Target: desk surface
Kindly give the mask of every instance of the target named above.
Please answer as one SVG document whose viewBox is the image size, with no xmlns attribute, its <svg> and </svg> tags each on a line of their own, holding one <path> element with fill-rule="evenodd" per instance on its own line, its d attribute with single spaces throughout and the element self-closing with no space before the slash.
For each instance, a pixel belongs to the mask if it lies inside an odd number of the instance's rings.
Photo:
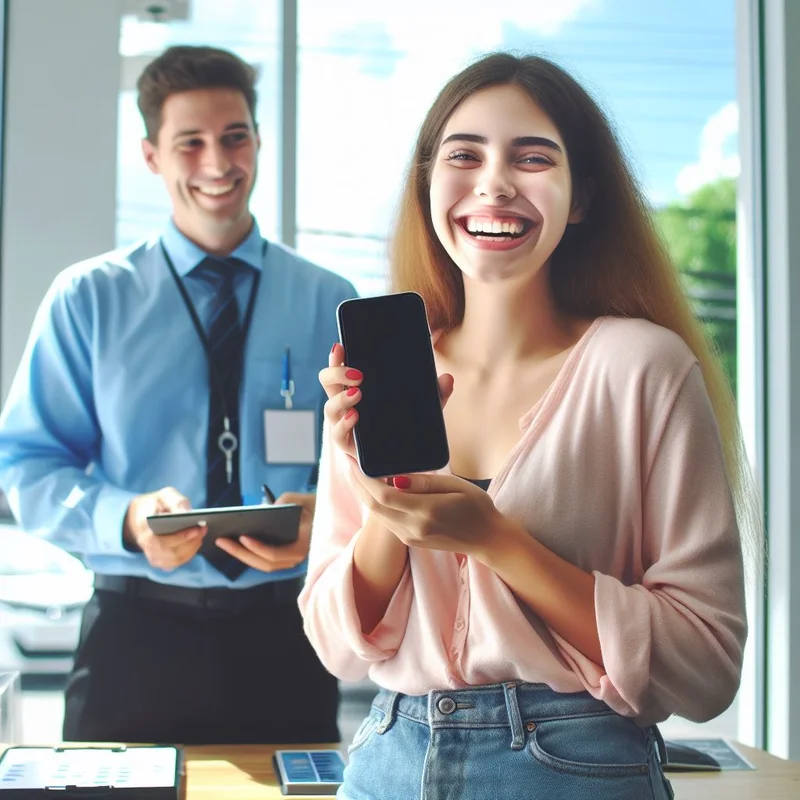
<svg viewBox="0 0 800 800">
<path fill-rule="evenodd" d="M 272 748 L 268 746 L 191 746 L 186 748 L 188 781 L 186 800 L 218 800 L 223 797 L 227 800 L 274 800 L 285 797 L 281 792 L 271 765 Z M 718 773 L 668 773 L 675 791 L 676 800 L 707 800 L 718 797 L 727 800 L 795 800 L 800 797 L 800 763 L 787 761 L 758 750 L 736 744 L 738 749 L 758 768 L 754 771 L 734 771 Z"/>
<path fill-rule="evenodd" d="M 263 745 L 215 746 L 189 746 L 185 748 L 187 771 L 186 800 L 275 800 L 286 797 L 281 793 L 272 766 L 272 754 L 275 748 Z M 758 750 L 737 744 L 737 748 L 758 768 L 754 771 L 734 771 L 718 773 L 668 773 L 675 791 L 676 800 L 708 800 L 713 797 L 728 800 L 797 800 L 800 796 L 800 763 L 787 761 Z M 297 800 L 318 800 L 319 796 L 292 795 Z M 6 748 L 0 744 L 0 754 Z M 288 746 L 282 749 L 299 749 Z"/>
</svg>

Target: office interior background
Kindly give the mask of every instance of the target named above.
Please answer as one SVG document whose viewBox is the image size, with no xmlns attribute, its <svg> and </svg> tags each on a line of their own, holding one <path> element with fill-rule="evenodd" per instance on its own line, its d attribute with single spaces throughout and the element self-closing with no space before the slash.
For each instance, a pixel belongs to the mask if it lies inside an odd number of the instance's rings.
<svg viewBox="0 0 800 800">
<path fill-rule="evenodd" d="M 231 49 L 258 67 L 260 163 L 252 207 L 265 235 L 296 247 L 301 254 L 348 277 L 363 295 L 383 292 L 386 242 L 398 190 L 418 125 L 443 82 L 478 54 L 500 48 L 554 57 L 588 87 L 614 119 L 699 314 L 717 340 L 737 397 L 748 450 L 763 495 L 769 558 L 763 571 L 749 570 L 749 641 L 742 687 L 733 706 L 716 720 L 699 726 L 675 718 L 662 725 L 665 735 L 724 735 L 800 761 L 800 584 L 792 578 L 800 575 L 800 358 L 800 314 L 790 314 L 800 291 L 800 156 L 793 144 L 800 141 L 800 50 L 788 46 L 800 36 L 800 2 L 793 0 L 509 0 L 491 7 L 479 2 L 356 0 L 6 0 L 3 4 L 2 209 L 0 220 L 0 388 L 5 399 L 38 304 L 57 272 L 76 261 L 158 232 L 170 210 L 160 180 L 145 169 L 139 143 L 144 131 L 136 108 L 135 81 L 146 62 L 171 43 L 211 44 Z M 30 740 L 59 738 L 60 690 L 33 686 L 23 692 L 23 735 Z"/>
</svg>

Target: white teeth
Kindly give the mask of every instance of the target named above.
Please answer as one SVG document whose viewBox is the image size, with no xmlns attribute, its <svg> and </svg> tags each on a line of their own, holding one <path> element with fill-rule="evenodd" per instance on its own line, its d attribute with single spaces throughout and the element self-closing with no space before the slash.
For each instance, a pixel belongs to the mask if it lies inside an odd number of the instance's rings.
<svg viewBox="0 0 800 800">
<path fill-rule="evenodd" d="M 475 234 L 483 233 L 520 235 L 524 230 L 524 222 L 521 220 L 512 222 L 506 221 L 493 220 L 481 217 L 467 217 L 465 224 L 468 232 Z"/>
<path fill-rule="evenodd" d="M 198 191 L 204 194 L 213 196 L 217 196 L 225 194 L 229 192 L 234 188 L 234 184 L 232 183 L 225 186 L 215 187 L 197 187 Z"/>
</svg>

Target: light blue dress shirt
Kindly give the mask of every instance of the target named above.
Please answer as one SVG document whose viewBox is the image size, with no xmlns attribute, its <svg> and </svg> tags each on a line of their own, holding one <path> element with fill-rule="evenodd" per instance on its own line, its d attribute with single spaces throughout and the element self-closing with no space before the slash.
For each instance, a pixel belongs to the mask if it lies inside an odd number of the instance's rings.
<svg viewBox="0 0 800 800">
<path fill-rule="evenodd" d="M 239 588 L 303 574 L 306 565 L 270 574 L 249 569 L 233 583 L 199 556 L 171 573 L 151 567 L 142 554 L 126 551 L 122 541 L 122 526 L 127 507 L 134 496 L 172 485 L 199 508 L 205 504 L 207 419 L 209 398 L 208 367 L 204 350 L 164 258 L 160 242 L 164 244 L 206 327 L 211 303 L 211 286 L 191 272 L 207 255 L 170 223 L 162 236 L 72 266 L 59 275 L 38 310 L 27 346 L 0 418 L 0 481 L 19 526 L 79 556 L 90 569 L 101 574 L 144 576 L 160 582 L 193 587 L 232 586 Z M 277 497 L 284 491 L 308 491 L 313 465 L 278 466 L 265 463 L 264 410 L 285 407 L 280 392 L 284 351 L 290 346 L 295 409 L 315 409 L 319 423 L 325 398 L 317 377 L 338 337 L 335 311 L 338 303 L 357 294 L 350 282 L 316 266 L 276 242 L 265 246 L 256 223 L 246 240 L 230 255 L 262 272 L 246 346 L 240 406 L 240 458 L 242 492 L 245 504 L 261 503 L 261 484 L 266 483 Z M 239 270 L 235 285 L 241 318 L 245 316 L 255 271 Z"/>
</svg>

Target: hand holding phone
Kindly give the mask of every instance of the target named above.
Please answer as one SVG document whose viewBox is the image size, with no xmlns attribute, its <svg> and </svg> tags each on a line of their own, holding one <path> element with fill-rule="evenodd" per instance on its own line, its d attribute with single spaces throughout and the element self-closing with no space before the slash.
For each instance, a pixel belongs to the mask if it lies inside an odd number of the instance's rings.
<svg viewBox="0 0 800 800">
<path fill-rule="evenodd" d="M 357 384 L 357 391 L 348 396 L 346 390 L 336 397 L 326 385 L 331 399 L 326 406 L 329 419 L 339 414 L 342 424 L 347 422 L 345 405 L 357 405 L 353 430 L 356 454 L 361 470 L 370 477 L 386 477 L 398 474 L 438 470 L 448 464 L 449 454 L 439 384 L 424 304 L 418 293 L 406 292 L 383 296 L 343 301 L 338 308 L 337 319 L 347 367 L 344 374 L 349 383 Z"/>
</svg>

